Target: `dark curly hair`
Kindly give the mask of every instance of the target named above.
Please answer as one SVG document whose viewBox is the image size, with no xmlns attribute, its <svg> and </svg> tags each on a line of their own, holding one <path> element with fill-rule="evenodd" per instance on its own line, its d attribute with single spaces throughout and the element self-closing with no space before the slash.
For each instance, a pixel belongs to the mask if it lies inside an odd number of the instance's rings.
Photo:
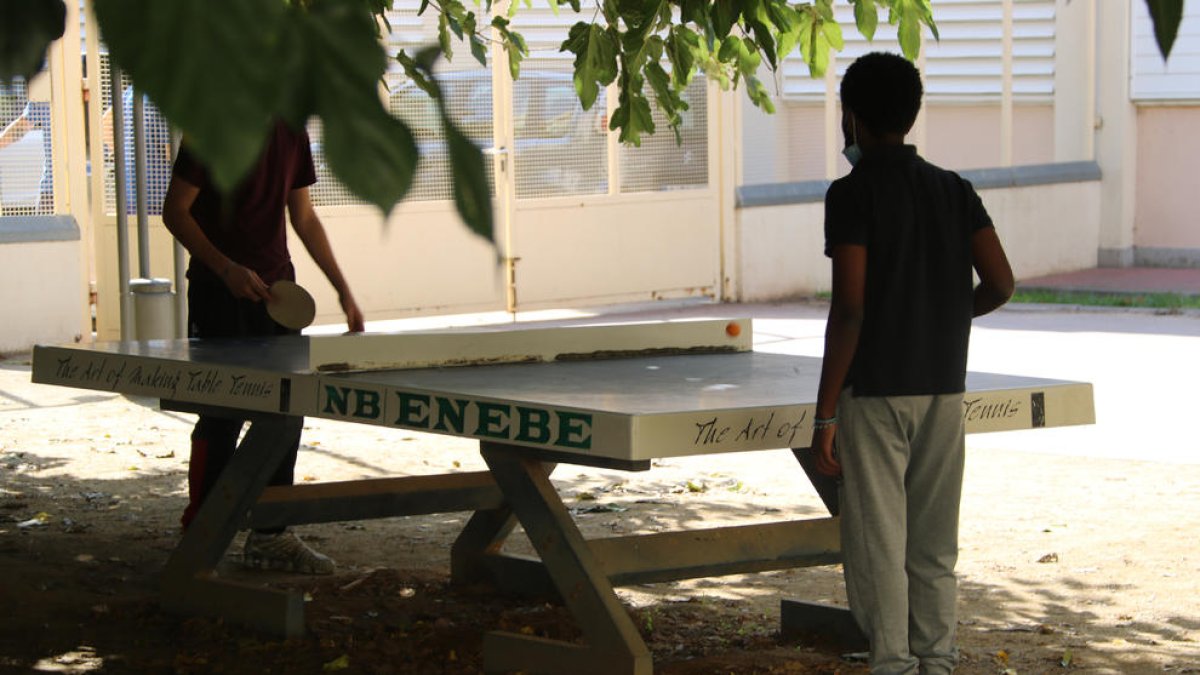
<svg viewBox="0 0 1200 675">
<path fill-rule="evenodd" d="M 911 129 L 920 109 L 923 90 L 919 71 L 912 63 L 895 53 L 873 52 L 862 56 L 849 66 L 841 82 L 840 94 L 843 107 L 854 113 L 859 120 L 877 134 L 890 133 L 906 134 Z"/>
</svg>

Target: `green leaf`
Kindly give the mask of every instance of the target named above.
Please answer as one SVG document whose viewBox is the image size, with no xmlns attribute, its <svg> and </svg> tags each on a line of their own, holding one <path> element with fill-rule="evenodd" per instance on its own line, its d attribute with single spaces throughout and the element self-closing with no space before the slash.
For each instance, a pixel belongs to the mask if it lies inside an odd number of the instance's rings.
<svg viewBox="0 0 1200 675">
<path fill-rule="evenodd" d="M 758 107 L 769 114 L 775 113 L 775 107 L 768 90 L 758 78 L 749 76 L 746 79 L 747 93 L 752 102 Z"/>
<path fill-rule="evenodd" d="M 440 47 L 444 55 L 449 59 L 453 57 L 453 51 L 450 36 L 449 25 L 450 17 L 445 13 L 439 14 L 438 29 L 438 39 Z"/>
<path fill-rule="evenodd" d="M 447 116 L 443 115 L 443 127 L 448 147 L 453 177 L 455 205 L 460 215 L 471 231 L 490 242 L 494 241 L 494 225 L 491 200 L 484 165 L 484 158 L 480 148 L 467 138 Z"/>
<path fill-rule="evenodd" d="M 255 163 L 273 118 L 300 119 L 310 112 L 302 109 L 279 109 L 286 105 L 306 107 L 312 96 L 285 90 L 285 86 L 308 86 L 309 80 L 296 85 L 280 74 L 294 72 L 307 46 L 297 42 L 291 11 L 280 2 L 232 2 L 215 13 L 209 0 L 96 0 L 94 9 L 111 56 L 176 126 L 183 130 L 191 147 L 208 167 L 215 183 L 222 189 L 231 189 Z M 358 11 L 366 13 L 360 2 Z"/>
<path fill-rule="evenodd" d="M 611 84 L 617 75 L 617 43 L 612 33 L 595 24 L 591 24 L 581 21 L 572 26 L 568 38 L 562 45 L 563 50 L 573 52 L 576 56 L 574 63 L 574 80 L 576 91 L 585 110 L 590 110 L 598 96 L 600 86 Z"/>
<path fill-rule="evenodd" d="M 844 42 L 842 30 L 839 23 L 828 21 L 823 24 L 822 28 L 825 37 L 833 50 L 840 50 L 844 48 Z"/>
<path fill-rule="evenodd" d="M 514 80 L 519 77 L 520 65 L 524 57 L 528 52 L 522 36 L 515 33 L 511 33 L 508 42 L 505 47 L 508 58 L 510 74 Z"/>
<path fill-rule="evenodd" d="M 464 29 L 467 33 L 472 55 L 481 66 L 487 66 L 487 60 L 488 48 L 486 42 L 478 34 L 476 23 L 476 15 L 472 12 L 467 15 L 463 25 Z"/>
<path fill-rule="evenodd" d="M 705 0 L 681 0 L 680 7 L 680 19 L 681 25 L 687 23 L 693 23 L 698 25 L 702 25 L 706 22 L 707 16 L 705 11 L 707 4 Z"/>
<path fill-rule="evenodd" d="M 644 96 L 639 93 L 630 92 L 614 113 L 610 128 L 615 129 L 620 128 L 619 141 L 640 147 L 642 134 L 654 134 L 655 127 L 649 102 Z M 623 124 L 615 125 L 619 112 Z"/>
<path fill-rule="evenodd" d="M 660 109 L 663 113 L 675 135 L 677 144 L 681 144 L 682 140 L 679 127 L 682 122 L 681 111 L 688 109 L 688 105 L 671 86 L 671 80 L 670 76 L 657 61 L 651 61 L 645 68 L 646 81 L 650 84 Z"/>
<path fill-rule="evenodd" d="M 713 28 L 718 38 L 723 40 L 729 35 L 732 28 L 739 20 L 741 13 L 741 8 L 738 0 L 713 0 L 710 14 Z"/>
<path fill-rule="evenodd" d="M 1153 23 L 1156 41 L 1164 61 L 1168 58 L 1176 38 L 1183 14 L 1183 0 L 1145 0 Z"/>
<path fill-rule="evenodd" d="M 0 83 L 16 77 L 31 78 L 42 69 L 49 45 L 64 34 L 66 15 L 66 6 L 62 0 L 3 0 L 0 4 Z"/>
<path fill-rule="evenodd" d="M 781 26 L 778 38 L 776 50 L 778 59 L 783 60 L 793 51 L 798 44 L 802 30 L 802 17 L 800 12 L 786 5 L 777 9 L 779 16 L 775 20 L 777 26 Z"/>
<path fill-rule="evenodd" d="M 386 215 L 412 185 L 418 154 L 416 144 L 408 127 L 388 113 L 378 94 L 377 83 L 386 68 L 386 59 L 378 42 L 372 41 L 373 22 L 363 13 L 355 0 L 323 0 L 295 17 L 301 24 L 310 60 L 311 81 L 316 93 L 317 109 L 324 126 L 324 151 L 335 174 L 355 195 L 376 206 Z"/>
<path fill-rule="evenodd" d="M 510 31 L 509 26 L 510 22 L 503 17 L 494 17 L 491 25 L 500 33 L 503 45 L 508 56 L 511 77 L 516 80 L 519 76 L 520 64 L 528 50 L 523 35 Z"/>
<path fill-rule="evenodd" d="M 435 99 L 440 98 L 440 92 L 434 80 L 426 74 L 432 71 L 432 62 L 426 63 L 422 61 L 422 55 L 438 48 L 426 48 L 415 58 L 409 55 L 403 50 L 397 53 L 396 58 L 403 68 L 407 77 L 430 96 Z"/>
<path fill-rule="evenodd" d="M 919 55 L 921 44 L 920 29 L 922 25 L 918 22 L 901 18 L 898 28 L 898 39 L 903 53 L 906 58 L 910 60 L 916 60 Z"/>
<path fill-rule="evenodd" d="M 356 100 L 332 81 L 322 97 L 319 110 L 323 121 L 324 152 L 331 168 L 340 181 L 357 196 L 379 208 L 386 216 L 411 188 L 417 165 L 418 150 L 411 132 L 407 125 L 391 116 L 386 111 L 366 100 Z M 347 94 L 340 105 L 335 97 L 340 94 Z"/>
<path fill-rule="evenodd" d="M 855 0 L 854 12 L 856 25 L 859 31 L 868 41 L 872 41 L 878 25 L 878 9 L 875 4 L 875 0 Z"/>
<path fill-rule="evenodd" d="M 744 76 L 754 75 L 761 62 L 761 58 L 757 52 L 755 43 L 749 38 L 741 38 L 731 35 L 724 40 L 718 53 L 718 57 L 722 61 L 730 64 Z"/>
<path fill-rule="evenodd" d="M 665 50 L 672 67 L 672 78 L 676 87 L 681 89 L 689 83 L 696 67 L 697 55 L 699 51 L 699 36 L 684 26 L 674 26 L 665 41 Z"/>
<path fill-rule="evenodd" d="M 830 44 L 823 27 L 824 21 L 813 12 L 803 12 L 800 23 L 800 38 L 799 42 L 802 56 L 809 67 L 811 76 L 816 77 L 823 76 L 828 66 L 829 58 Z"/>
<path fill-rule="evenodd" d="M 897 0 L 895 5 L 891 9 L 889 20 L 898 25 L 898 37 L 904 56 L 910 60 L 916 60 L 919 56 L 921 44 L 921 28 L 922 24 L 929 26 L 935 38 L 939 37 L 932 15 L 932 10 L 927 0 Z"/>
</svg>

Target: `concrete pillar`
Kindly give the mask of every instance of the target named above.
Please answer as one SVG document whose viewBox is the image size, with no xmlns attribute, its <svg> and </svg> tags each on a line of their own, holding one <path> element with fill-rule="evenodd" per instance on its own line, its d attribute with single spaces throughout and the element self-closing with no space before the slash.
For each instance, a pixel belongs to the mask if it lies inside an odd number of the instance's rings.
<svg viewBox="0 0 1200 675">
<path fill-rule="evenodd" d="M 1097 2 L 1097 44 L 1104 46 L 1096 52 L 1097 74 L 1096 80 L 1098 113 L 1096 123 L 1095 152 L 1102 174 L 1098 262 L 1101 267 L 1128 267 L 1134 264 L 1135 229 L 1134 218 L 1137 154 L 1137 112 L 1130 96 L 1131 4 L 1124 2 Z"/>
<path fill-rule="evenodd" d="M 1096 94 L 1096 0 L 1074 0 L 1074 2 L 1056 4 L 1055 27 L 1054 132 L 1054 158 L 1056 162 L 1088 161 L 1095 158 Z"/>
</svg>

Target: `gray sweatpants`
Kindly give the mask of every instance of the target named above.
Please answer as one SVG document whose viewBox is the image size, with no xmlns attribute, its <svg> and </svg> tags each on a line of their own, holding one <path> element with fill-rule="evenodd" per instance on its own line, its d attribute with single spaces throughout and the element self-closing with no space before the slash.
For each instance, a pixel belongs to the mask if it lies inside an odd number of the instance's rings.
<svg viewBox="0 0 1200 675">
<path fill-rule="evenodd" d="M 881 675 L 952 673 L 958 659 L 955 643 L 957 583 L 954 572 L 958 549 L 958 521 L 965 451 L 961 394 L 927 396 L 853 397 L 848 389 L 839 400 L 837 442 L 844 479 L 840 493 L 842 543 L 846 584 L 851 611 L 871 642 L 871 673 Z"/>
</svg>

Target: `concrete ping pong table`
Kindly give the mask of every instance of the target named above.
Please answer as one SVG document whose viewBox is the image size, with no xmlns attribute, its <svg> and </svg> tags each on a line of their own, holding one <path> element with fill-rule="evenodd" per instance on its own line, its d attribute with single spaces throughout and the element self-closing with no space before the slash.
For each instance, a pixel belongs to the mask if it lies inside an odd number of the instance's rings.
<svg viewBox="0 0 1200 675">
<path fill-rule="evenodd" d="M 548 476 L 558 462 L 643 472 L 657 458 L 791 448 L 831 513 L 836 513 L 836 484 L 814 472 L 808 452 L 820 359 L 752 351 L 751 321 L 720 319 L 534 329 L 478 329 L 421 333 L 206 341 L 179 340 L 36 347 L 32 369 L 35 382 L 160 398 L 164 409 L 242 417 L 251 421 L 240 448 L 165 566 L 162 591 L 163 606 L 186 614 L 206 614 L 287 636 L 304 631 L 303 599 L 299 594 L 221 580 L 215 568 L 239 529 L 460 511 L 473 512 L 451 549 L 451 577 L 455 583 L 488 582 L 506 591 L 557 593 L 582 628 L 582 645 L 504 632 L 484 636 L 484 670 L 567 673 L 648 674 L 653 670 L 649 651 L 613 590 L 617 586 L 839 563 L 841 551 L 836 517 L 585 540 Z M 269 487 L 265 484 L 301 428 L 303 415 L 476 438 L 489 471 Z M 1092 423 L 1094 418 L 1091 384 L 970 372 L 963 411 L 968 433 Z M 783 630 L 850 621 L 847 612 L 783 601 Z M 523 527 L 539 557 L 508 555 L 501 549 L 518 522 Z"/>
</svg>

